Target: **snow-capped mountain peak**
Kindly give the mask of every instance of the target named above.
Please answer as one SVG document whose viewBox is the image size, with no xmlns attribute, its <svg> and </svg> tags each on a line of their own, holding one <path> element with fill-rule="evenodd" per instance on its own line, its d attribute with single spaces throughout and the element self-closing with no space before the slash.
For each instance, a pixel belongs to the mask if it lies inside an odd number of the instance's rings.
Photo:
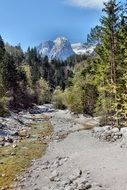
<svg viewBox="0 0 127 190">
<path fill-rule="evenodd" d="M 48 41 L 43 44 L 42 44 L 37 48 L 39 53 L 44 57 L 44 56 L 48 56 L 49 60 L 58 59 L 62 61 L 64 61 L 69 57 L 75 54 L 73 50 L 69 41 L 64 37 L 59 37 L 53 41 Z"/>
<path fill-rule="evenodd" d="M 62 43 L 68 42 L 68 39 L 64 37 L 59 37 L 55 39 L 54 42 L 55 43 L 59 45 L 64 44 Z"/>
<path fill-rule="evenodd" d="M 38 53 L 43 57 L 47 56 L 48 57 L 50 61 L 54 59 L 55 59 L 59 60 L 64 61 L 71 56 L 72 56 L 76 54 L 85 54 L 89 55 L 93 53 L 95 48 L 95 46 L 93 45 L 79 43 L 71 44 L 67 38 L 63 37 L 59 37 L 54 40 L 55 41 L 50 41 L 50 40 L 40 44 L 37 48 Z"/>
<path fill-rule="evenodd" d="M 70 42 L 65 38 L 63 37 L 59 38 L 61 37 L 57 38 L 54 42 L 54 45 L 50 53 L 49 59 L 51 60 L 53 59 L 57 59 L 65 61 L 67 58 L 75 54 L 74 51 L 73 52 Z"/>
</svg>

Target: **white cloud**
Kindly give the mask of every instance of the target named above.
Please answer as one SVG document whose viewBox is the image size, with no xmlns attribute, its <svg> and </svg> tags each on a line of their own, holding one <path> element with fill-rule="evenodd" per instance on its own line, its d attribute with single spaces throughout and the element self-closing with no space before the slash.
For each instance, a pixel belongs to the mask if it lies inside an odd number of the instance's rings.
<svg viewBox="0 0 127 190">
<path fill-rule="evenodd" d="M 100 9 L 104 6 L 103 5 L 104 0 L 65 0 L 65 3 L 72 6 L 76 6 L 84 8 L 89 8 L 94 9 L 92 8 L 96 9 Z"/>
</svg>

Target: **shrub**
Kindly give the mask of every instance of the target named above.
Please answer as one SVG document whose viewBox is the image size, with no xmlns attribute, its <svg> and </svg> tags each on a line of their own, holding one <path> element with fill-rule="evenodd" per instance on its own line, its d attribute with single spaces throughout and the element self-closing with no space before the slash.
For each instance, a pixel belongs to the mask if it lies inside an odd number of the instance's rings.
<svg viewBox="0 0 127 190">
<path fill-rule="evenodd" d="M 80 86 L 75 85 L 75 86 L 70 87 L 65 90 L 64 95 L 64 103 L 69 110 L 76 113 L 83 113 L 83 103 L 84 93 Z"/>
<path fill-rule="evenodd" d="M 23 72 L 24 72 L 26 77 L 28 87 L 29 86 L 30 87 L 34 86 L 32 84 L 32 75 L 30 67 L 27 63 L 24 63 L 21 68 Z"/>
<path fill-rule="evenodd" d="M 35 94 L 37 99 L 37 103 L 40 104 L 49 103 L 51 100 L 51 93 L 50 88 L 48 84 L 45 80 L 41 78 L 40 80 L 36 82 L 35 87 Z"/>
<path fill-rule="evenodd" d="M 7 115 L 9 113 L 7 105 L 8 103 L 8 98 L 6 97 L 4 97 L 0 99 L 0 116 L 2 116 L 2 117 Z"/>
<path fill-rule="evenodd" d="M 9 98 L 6 97 L 6 92 L 4 86 L 3 87 L 2 83 L 0 83 L 0 116 L 4 116 L 9 113 L 8 108 L 8 104 Z"/>
<path fill-rule="evenodd" d="M 57 87 L 53 94 L 53 99 L 52 100 L 55 107 L 59 109 L 64 109 L 65 108 L 64 99 L 64 92 L 59 88 L 61 87 Z"/>
</svg>

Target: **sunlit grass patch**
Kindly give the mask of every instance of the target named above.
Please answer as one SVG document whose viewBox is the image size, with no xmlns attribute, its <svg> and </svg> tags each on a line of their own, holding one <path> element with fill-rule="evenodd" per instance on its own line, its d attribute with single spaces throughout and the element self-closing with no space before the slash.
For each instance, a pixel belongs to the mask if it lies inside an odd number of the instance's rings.
<svg viewBox="0 0 127 190">
<path fill-rule="evenodd" d="M 0 148 L 0 188 L 7 187 L 9 188 L 7 189 L 11 189 L 11 185 L 19 174 L 27 167 L 30 166 L 31 161 L 40 157 L 44 154 L 48 145 L 44 142 L 43 137 L 46 137 L 52 134 L 53 129 L 51 124 L 50 121 L 44 121 L 46 122 L 41 122 L 33 124 L 32 124 L 29 126 L 30 130 L 30 138 L 26 138 L 20 141 L 15 148 L 11 146 L 7 147 L 4 147 Z"/>
</svg>

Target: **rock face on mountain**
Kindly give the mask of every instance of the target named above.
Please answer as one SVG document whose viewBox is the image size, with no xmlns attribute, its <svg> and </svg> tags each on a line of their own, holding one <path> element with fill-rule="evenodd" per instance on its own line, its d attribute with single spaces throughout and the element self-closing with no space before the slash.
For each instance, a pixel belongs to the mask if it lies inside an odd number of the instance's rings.
<svg viewBox="0 0 127 190">
<path fill-rule="evenodd" d="M 48 56 L 49 58 L 50 54 L 50 53 L 54 45 L 54 42 L 52 41 L 47 41 L 43 44 L 41 43 L 38 47 L 37 49 L 38 51 L 43 57 Z"/>
<path fill-rule="evenodd" d="M 70 43 L 67 39 L 63 37 L 60 37 L 55 40 L 53 41 L 48 41 L 43 44 L 40 44 L 37 49 L 40 54 L 44 57 L 44 56 L 48 56 L 49 60 L 58 59 L 62 61 L 64 61 L 71 56 L 75 54 L 72 48 Z"/>
<path fill-rule="evenodd" d="M 64 61 L 65 60 L 69 57 L 75 54 L 71 47 L 71 45 L 69 41 L 65 38 L 58 38 L 54 41 L 54 45 L 51 51 L 50 58 L 51 59 L 55 59 L 53 58 L 59 59 Z"/>
</svg>

